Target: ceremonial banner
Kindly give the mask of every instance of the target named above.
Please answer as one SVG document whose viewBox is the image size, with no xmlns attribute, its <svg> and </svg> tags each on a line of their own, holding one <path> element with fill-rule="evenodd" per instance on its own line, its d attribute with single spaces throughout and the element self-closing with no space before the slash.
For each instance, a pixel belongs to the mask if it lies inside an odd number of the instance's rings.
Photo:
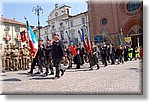
<svg viewBox="0 0 150 102">
<path fill-rule="evenodd" d="M 35 57 L 38 50 L 38 40 L 31 28 L 26 18 L 27 28 L 27 29 L 29 33 L 29 46 L 31 50 L 30 51 L 31 54 L 33 58 Z"/>
<path fill-rule="evenodd" d="M 25 34 L 25 30 L 21 32 L 20 33 L 20 34 L 22 42 L 25 42 L 27 39 Z"/>
<path fill-rule="evenodd" d="M 125 42 L 127 46 L 132 45 L 132 41 L 131 37 L 125 37 Z"/>
</svg>

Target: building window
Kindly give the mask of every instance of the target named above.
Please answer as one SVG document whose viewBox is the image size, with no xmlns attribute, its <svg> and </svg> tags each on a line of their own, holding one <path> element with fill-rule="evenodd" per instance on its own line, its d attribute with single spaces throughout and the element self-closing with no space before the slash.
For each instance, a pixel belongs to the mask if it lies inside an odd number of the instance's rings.
<svg viewBox="0 0 150 102">
<path fill-rule="evenodd" d="M 131 12 L 139 9 L 141 4 L 140 0 L 137 1 L 133 0 L 129 0 L 126 6 L 128 11 Z"/>
<path fill-rule="evenodd" d="M 20 27 L 21 26 L 17 25 L 15 27 L 15 32 L 20 32 Z"/>
<path fill-rule="evenodd" d="M 85 24 L 85 18 L 82 18 L 82 24 Z"/>
<path fill-rule="evenodd" d="M 55 14 L 55 17 L 59 16 L 58 15 L 57 11 Z"/>
<path fill-rule="evenodd" d="M 55 29 L 55 25 L 54 26 L 53 24 L 52 29 Z"/>
<path fill-rule="evenodd" d="M 19 35 L 21 34 L 18 32 L 16 32 L 17 37 Z"/>
<path fill-rule="evenodd" d="M 7 24 L 6 23 L 4 31 L 9 31 L 10 30 L 10 26 Z"/>
<path fill-rule="evenodd" d="M 104 17 L 101 21 L 102 24 L 105 25 L 107 24 L 108 20 L 105 18 Z"/>
<path fill-rule="evenodd" d="M 71 27 L 73 27 L 73 21 L 70 22 Z"/>
<path fill-rule="evenodd" d="M 70 38 L 73 39 L 75 38 L 75 31 L 76 30 L 72 29 L 70 31 Z"/>
<path fill-rule="evenodd" d="M 67 9 L 67 14 L 69 14 L 69 9 Z"/>
<path fill-rule="evenodd" d="M 63 22 L 62 23 L 61 21 L 60 26 L 63 26 Z"/>
</svg>

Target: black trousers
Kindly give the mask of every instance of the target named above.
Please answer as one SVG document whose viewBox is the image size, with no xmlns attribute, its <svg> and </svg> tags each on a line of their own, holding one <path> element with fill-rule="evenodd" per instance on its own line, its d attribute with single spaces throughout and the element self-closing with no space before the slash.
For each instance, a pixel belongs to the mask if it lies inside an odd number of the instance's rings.
<svg viewBox="0 0 150 102">
<path fill-rule="evenodd" d="M 62 68 L 60 68 L 61 60 L 60 58 L 56 59 L 53 60 L 54 66 L 56 69 L 56 73 L 55 77 L 60 77 L 60 76 L 59 73 L 60 75 L 60 70 L 62 70 Z"/>
<path fill-rule="evenodd" d="M 32 64 L 31 63 L 31 68 L 30 72 L 33 73 L 33 69 L 35 68 L 37 62 L 39 70 L 41 72 L 43 72 L 42 66 L 43 64 L 43 60 L 35 58 L 34 57 Z"/>
<path fill-rule="evenodd" d="M 107 66 L 107 56 L 105 55 L 103 55 L 102 58 L 104 66 Z"/>
<path fill-rule="evenodd" d="M 111 64 L 115 64 L 115 59 L 113 54 L 110 54 L 111 62 Z"/>
<path fill-rule="evenodd" d="M 31 69 L 30 72 L 33 73 L 33 69 L 35 68 L 36 64 L 37 62 L 38 64 L 38 59 L 36 58 L 34 58 L 31 65 Z"/>
<path fill-rule="evenodd" d="M 84 61 L 83 54 L 80 54 L 81 60 L 82 61 L 81 64 L 82 66 L 84 63 Z"/>
<path fill-rule="evenodd" d="M 46 61 L 46 73 L 49 73 L 49 68 L 52 74 L 53 73 L 54 73 L 51 61 L 51 59 L 47 58 Z"/>
</svg>

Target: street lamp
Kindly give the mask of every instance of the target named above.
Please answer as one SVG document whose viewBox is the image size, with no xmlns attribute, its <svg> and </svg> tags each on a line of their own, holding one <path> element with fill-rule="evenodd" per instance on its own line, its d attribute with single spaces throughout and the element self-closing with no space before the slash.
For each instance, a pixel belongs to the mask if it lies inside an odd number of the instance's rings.
<svg viewBox="0 0 150 102">
<path fill-rule="evenodd" d="M 36 7 L 33 7 L 32 12 L 36 15 L 38 16 L 38 24 L 39 36 L 39 40 L 40 38 L 40 31 L 41 25 L 40 27 L 40 22 L 39 18 L 40 14 L 43 14 L 43 8 L 42 10 L 41 6 L 37 5 Z"/>
</svg>

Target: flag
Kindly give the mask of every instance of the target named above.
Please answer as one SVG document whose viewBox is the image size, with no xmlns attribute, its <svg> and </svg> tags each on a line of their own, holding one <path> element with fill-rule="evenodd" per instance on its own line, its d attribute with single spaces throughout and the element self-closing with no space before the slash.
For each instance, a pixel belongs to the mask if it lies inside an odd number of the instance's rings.
<svg viewBox="0 0 150 102">
<path fill-rule="evenodd" d="M 91 46 L 90 42 L 88 38 L 86 38 L 87 46 L 87 52 L 91 52 Z"/>
<path fill-rule="evenodd" d="M 76 56 L 77 53 L 74 46 L 71 45 L 69 48 L 70 48 L 73 55 L 74 56 Z"/>
<path fill-rule="evenodd" d="M 70 41 L 70 37 L 68 31 L 66 31 L 67 36 L 69 40 L 69 46 L 71 42 Z"/>
<path fill-rule="evenodd" d="M 122 45 L 122 42 L 120 36 L 118 34 L 118 45 Z"/>
<path fill-rule="evenodd" d="M 20 33 L 20 34 L 22 42 L 25 42 L 27 39 L 25 34 L 25 30 L 21 32 Z"/>
<path fill-rule="evenodd" d="M 82 41 L 84 45 L 85 50 L 87 51 L 87 46 L 85 42 L 84 33 L 83 29 L 81 29 L 82 33 Z"/>
<path fill-rule="evenodd" d="M 27 29 L 29 33 L 29 42 L 30 52 L 33 58 L 35 57 L 38 50 L 38 40 L 31 28 L 26 18 L 25 18 L 27 25 Z"/>
<path fill-rule="evenodd" d="M 85 42 L 85 40 L 84 31 L 85 30 L 81 29 L 82 33 L 82 40 L 84 44 Z"/>
<path fill-rule="evenodd" d="M 87 36 L 86 38 L 85 38 L 84 33 L 84 31 L 85 30 L 81 29 L 82 33 L 82 38 L 84 45 L 85 48 L 87 52 L 90 52 L 91 51 L 91 47 L 90 42 Z M 85 40 L 86 39 L 86 42 L 85 44 Z M 86 35 L 87 35 L 87 34 L 86 33 Z"/>
<path fill-rule="evenodd" d="M 81 41 L 82 43 L 82 36 L 79 30 L 78 31 Z"/>
<path fill-rule="evenodd" d="M 86 37 L 85 40 L 86 38 L 87 48 L 87 52 L 91 52 L 91 46 L 88 34 L 87 27 L 85 28 L 84 29 Z"/>
</svg>

